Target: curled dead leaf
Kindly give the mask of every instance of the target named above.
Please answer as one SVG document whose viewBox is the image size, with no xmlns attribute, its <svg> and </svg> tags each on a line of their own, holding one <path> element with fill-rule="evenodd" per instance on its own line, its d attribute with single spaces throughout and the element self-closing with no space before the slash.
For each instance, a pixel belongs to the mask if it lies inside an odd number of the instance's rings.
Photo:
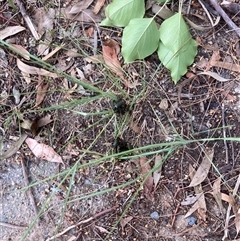
<svg viewBox="0 0 240 241">
<path fill-rule="evenodd" d="M 124 79 L 123 70 L 122 72 L 120 61 L 119 61 L 117 56 L 120 51 L 120 49 L 119 45 L 116 41 L 109 39 L 104 43 L 104 44 L 102 47 L 103 57 L 104 61 L 109 68 L 116 74 L 123 79 Z"/>
</svg>

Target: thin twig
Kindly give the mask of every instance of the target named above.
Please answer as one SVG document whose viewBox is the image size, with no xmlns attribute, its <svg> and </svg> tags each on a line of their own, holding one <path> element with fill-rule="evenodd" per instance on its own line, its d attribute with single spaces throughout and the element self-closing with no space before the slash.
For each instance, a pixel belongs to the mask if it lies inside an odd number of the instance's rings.
<svg viewBox="0 0 240 241">
<path fill-rule="evenodd" d="M 72 229 L 75 228 L 80 225 L 83 224 L 87 223 L 99 217 L 100 216 L 105 215 L 105 214 L 110 212 L 116 209 L 119 206 L 114 206 L 114 207 L 107 209 L 99 213 L 98 213 L 91 217 L 85 220 L 83 220 L 67 228 L 60 233 L 57 234 L 52 237 L 49 238 L 45 241 L 50 241 L 52 240 L 60 237 L 67 232 Z"/>
<path fill-rule="evenodd" d="M 229 164 L 229 160 L 228 157 L 229 159 L 228 145 L 226 139 L 226 128 L 225 124 L 224 109 L 224 103 L 222 103 L 222 123 L 223 131 L 223 135 L 224 141 L 223 139 L 225 147 L 226 158 L 225 162 L 228 164 Z"/>
<path fill-rule="evenodd" d="M 0 226 L 11 228 L 23 230 L 24 230 L 28 227 L 20 226 L 16 225 L 3 222 L 0 222 Z"/>
<path fill-rule="evenodd" d="M 239 37 L 240 37 L 240 29 L 228 16 L 218 3 L 217 0 L 210 0 L 210 2 L 213 6 L 215 9 L 220 15 L 228 25 L 230 27 L 236 32 Z"/>
<path fill-rule="evenodd" d="M 19 0 L 15 0 L 17 5 L 18 5 L 19 9 L 20 13 L 21 11 L 22 16 L 24 19 L 26 23 L 32 34 L 36 40 L 40 40 L 40 37 L 35 28 L 35 27 L 32 22 L 29 16 L 28 16 L 26 11 L 24 7 L 22 2 Z"/>
<path fill-rule="evenodd" d="M 38 211 L 36 206 L 34 198 L 30 188 L 27 191 L 28 196 L 30 200 L 32 206 L 35 214 L 36 216 L 38 215 Z M 24 160 L 22 158 L 21 162 L 23 173 L 24 178 L 25 182 L 25 185 L 28 186 L 29 186 L 29 181 L 26 167 L 25 166 Z M 40 224 L 39 222 L 39 218 L 38 221 L 38 225 Z"/>
</svg>

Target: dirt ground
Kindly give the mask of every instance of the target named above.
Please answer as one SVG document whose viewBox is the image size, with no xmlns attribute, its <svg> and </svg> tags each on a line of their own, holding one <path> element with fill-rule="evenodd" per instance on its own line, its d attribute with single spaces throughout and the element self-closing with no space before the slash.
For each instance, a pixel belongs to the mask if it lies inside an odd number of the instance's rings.
<svg viewBox="0 0 240 241">
<path fill-rule="evenodd" d="M 238 35 L 228 27 L 222 18 L 217 25 L 210 29 L 205 26 L 210 24 L 200 2 L 184 3 L 183 8 L 184 15 L 190 5 L 189 19 L 205 27 L 201 31 L 191 27 L 191 33 L 198 43 L 198 53 L 193 64 L 179 82 L 175 86 L 168 71 L 161 65 L 156 53 L 142 61 L 136 61 L 130 64 L 124 64 L 120 53 L 118 57 L 128 81 L 123 82 L 105 65 L 86 60 L 86 57 L 95 55 L 94 44 L 97 36 L 97 51 L 101 54 L 103 42 L 110 38 L 121 44 L 122 29 L 101 27 L 99 23 L 104 17 L 104 9 L 110 1 L 105 1 L 98 15 L 94 16 L 93 9 L 98 1 L 81 1 L 91 18 L 83 22 L 77 17 L 62 18 L 55 11 L 60 8 L 73 8 L 80 1 L 24 1 L 24 6 L 28 15 L 36 26 L 44 45 L 34 39 L 23 18 L 15 2 L 0 0 L 0 18 L 1 30 L 11 26 L 21 25 L 27 29 L 5 39 L 8 43 L 20 45 L 32 54 L 42 58 L 57 47 L 62 46 L 58 51 L 48 58 L 47 62 L 53 66 L 78 79 L 107 93 L 113 93 L 118 97 L 117 101 L 76 84 L 64 76 L 56 78 L 48 75 L 25 73 L 19 66 L 18 59 L 29 65 L 40 68 L 39 64 L 33 60 L 27 60 L 0 44 L 0 229 L 0 241 L 19 240 L 52 240 L 71 241 L 75 240 L 170 241 L 209 241 L 222 240 L 228 230 L 226 240 L 238 240 L 240 227 L 238 212 L 239 208 L 240 140 L 240 43 Z M 62 161 L 53 162 L 37 156 L 27 143 L 29 139 L 45 144 L 48 149 L 53 148 Z M 207 174 L 198 185 L 191 185 L 193 169 L 200 171 L 207 153 L 212 153 L 211 165 L 202 169 L 201 174 Z M 227 11 L 231 19 L 240 27 L 239 13 L 235 15 Z M 153 16 L 153 1 L 146 1 L 149 7 L 146 16 Z M 173 11 L 177 11 L 178 1 L 168 6 Z M 201 72 L 217 73 L 223 80 Z M 3 158 L 10 149 L 12 153 L 7 158 Z M 163 162 L 162 166 L 155 167 L 159 160 Z M 191 203 L 188 198 L 199 197 Z M 211 13 L 212 18 L 216 20 L 218 16 Z M 162 19 L 157 17 L 157 23 L 161 23 Z"/>
</svg>

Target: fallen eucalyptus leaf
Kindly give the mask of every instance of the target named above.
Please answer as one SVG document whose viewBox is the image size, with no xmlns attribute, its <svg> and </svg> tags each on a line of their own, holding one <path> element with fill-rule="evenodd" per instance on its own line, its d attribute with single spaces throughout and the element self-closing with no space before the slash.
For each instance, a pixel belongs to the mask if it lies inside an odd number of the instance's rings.
<svg viewBox="0 0 240 241">
<path fill-rule="evenodd" d="M 11 26 L 7 27 L 1 30 L 0 33 L 0 39 L 3 40 L 8 37 L 16 34 L 24 30 L 25 30 L 25 28 L 21 26 Z"/>
<path fill-rule="evenodd" d="M 214 149 L 210 149 L 205 152 L 205 156 L 203 158 L 202 162 L 198 168 L 195 174 L 192 179 L 191 183 L 190 183 L 189 187 L 193 187 L 198 185 L 204 181 L 207 176 L 211 166 L 213 157 L 214 155 Z"/>
<path fill-rule="evenodd" d="M 19 69 L 23 72 L 28 74 L 48 76 L 48 77 L 57 78 L 59 77 L 59 75 L 55 73 L 50 72 L 44 69 L 31 66 L 26 64 L 21 61 L 22 60 L 17 59 L 17 65 Z"/>
<path fill-rule="evenodd" d="M 201 72 L 197 74 L 199 75 L 203 74 L 201 75 L 207 75 L 212 77 L 217 80 L 221 82 L 226 82 L 232 79 L 226 79 L 217 74 L 217 73 L 209 71 L 204 71 L 206 72 Z"/>
</svg>

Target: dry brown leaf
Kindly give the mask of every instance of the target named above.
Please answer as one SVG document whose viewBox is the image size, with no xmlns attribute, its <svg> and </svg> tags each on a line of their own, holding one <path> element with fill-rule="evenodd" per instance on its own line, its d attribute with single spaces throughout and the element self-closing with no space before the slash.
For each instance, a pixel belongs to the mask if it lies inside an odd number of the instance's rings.
<svg viewBox="0 0 240 241">
<path fill-rule="evenodd" d="M 206 204 L 205 197 L 204 193 L 202 191 L 202 195 L 199 198 L 196 203 L 198 204 L 198 213 L 201 219 L 205 221 L 206 221 L 207 217 L 206 212 L 207 212 L 207 208 Z"/>
<path fill-rule="evenodd" d="M 188 211 L 185 215 L 184 218 L 186 218 L 193 214 L 194 212 L 198 210 L 199 206 L 199 205 L 196 201 L 194 204 Z"/>
<path fill-rule="evenodd" d="M 205 221 L 206 221 L 206 215 L 207 209 L 206 205 L 204 192 L 203 192 L 201 184 L 197 184 L 199 185 L 194 186 L 194 190 L 196 195 L 199 195 L 199 197 L 195 204 L 194 203 L 193 207 L 188 211 L 196 209 L 197 210 L 200 217 L 202 219 Z M 196 172 L 192 166 L 193 165 L 189 165 L 189 175 L 192 181 L 195 176 L 196 174 Z M 189 215 L 189 212 L 188 213 Z"/>
<path fill-rule="evenodd" d="M 93 13 L 93 11 L 89 9 L 86 9 L 77 14 L 74 14 L 70 13 L 70 12 L 72 8 L 70 5 L 70 7 L 64 8 L 61 9 L 61 13 L 60 14 L 64 19 L 68 19 L 81 22 L 89 22 L 87 23 L 97 22 L 97 23 L 101 21 L 102 19 L 102 17 Z"/>
<path fill-rule="evenodd" d="M 127 225 L 126 224 L 130 222 L 133 218 L 134 217 L 131 216 L 121 219 L 120 224 L 123 231 L 125 229 L 123 228 Z"/>
<path fill-rule="evenodd" d="M 39 106 L 42 102 L 44 99 L 46 95 L 47 90 L 49 86 L 49 83 L 44 84 L 44 81 L 42 81 L 37 85 L 36 90 L 37 93 L 36 98 L 36 102 L 35 107 Z"/>
<path fill-rule="evenodd" d="M 138 79 L 134 80 L 133 84 L 130 80 L 124 79 L 123 78 L 124 84 L 126 87 L 131 89 L 136 87 L 140 85 L 142 84 L 138 82 L 140 81 L 136 80 Z"/>
<path fill-rule="evenodd" d="M 211 166 L 213 157 L 214 155 L 214 149 L 208 149 L 210 150 L 206 150 L 205 155 L 203 158 L 202 162 L 198 168 L 195 174 L 192 179 L 191 183 L 190 183 L 189 187 L 193 187 L 198 185 L 203 181 L 204 181 L 207 176 Z"/>
<path fill-rule="evenodd" d="M 38 128 L 45 126 L 52 122 L 54 120 L 50 119 L 53 117 L 49 114 L 47 114 L 47 115 L 41 118 L 37 121 L 37 124 Z"/>
<path fill-rule="evenodd" d="M 36 118 L 36 119 L 32 121 L 26 119 L 25 118 L 21 124 L 21 126 L 22 128 L 27 130 L 31 130 L 31 131 L 34 136 L 37 135 L 39 128 L 40 128 L 52 122 L 53 120 L 52 121 L 51 116 L 52 115 L 48 114 L 46 116 L 39 119 L 40 118 Z"/>
<path fill-rule="evenodd" d="M 217 67 L 227 69 L 233 71 L 240 72 L 240 65 L 232 63 L 219 61 L 212 61 L 211 65 L 215 67 Z"/>
<path fill-rule="evenodd" d="M 220 51 L 219 50 L 215 50 L 214 52 L 213 50 L 213 53 L 210 59 L 207 64 L 205 71 L 210 71 L 208 70 L 212 67 L 212 63 L 216 62 L 214 61 L 219 61 L 221 57 L 220 56 Z"/>
<path fill-rule="evenodd" d="M 233 206 L 235 201 L 234 202 L 234 198 L 224 193 L 220 193 L 221 195 L 221 199 L 226 202 L 227 202 L 232 206 Z M 213 195 L 214 196 L 213 192 L 207 192 Z"/>
<path fill-rule="evenodd" d="M 212 77 L 220 82 L 225 82 L 230 80 L 232 79 L 226 79 L 222 77 L 218 74 L 214 72 L 210 71 L 204 71 L 206 72 L 201 72 L 197 74 L 199 75 L 203 74 L 201 75 L 207 75 Z"/>
<path fill-rule="evenodd" d="M 105 233 L 109 234 L 110 232 L 106 229 L 100 226 L 94 225 L 96 229 L 97 228 L 101 233 Z"/>
<path fill-rule="evenodd" d="M 28 146 L 35 156 L 38 158 L 46 160 L 50 162 L 54 162 L 61 163 L 64 165 L 63 161 L 60 155 L 59 155 L 55 152 L 53 148 L 47 145 L 42 143 L 38 143 L 35 139 L 29 138 L 28 137 L 25 141 Z"/>
<path fill-rule="evenodd" d="M 159 181 L 161 177 L 162 163 L 162 157 L 159 155 L 155 157 L 155 163 L 154 168 L 157 168 L 153 173 L 154 187 L 156 188 Z"/>
<path fill-rule="evenodd" d="M 30 84 L 31 82 L 31 76 L 29 74 L 22 71 L 21 72 L 21 73 L 23 77 L 27 84 Z"/>
<path fill-rule="evenodd" d="M 43 55 L 47 55 L 49 51 L 49 45 L 51 44 L 53 36 L 52 31 L 53 28 L 54 30 L 54 19 L 56 15 L 56 13 L 55 9 L 49 7 L 47 11 L 45 8 L 36 8 L 35 11 L 34 17 L 35 21 L 37 24 L 38 34 L 44 38 L 43 41 L 43 43 L 40 43 L 37 47 L 38 52 L 37 53 L 38 56 Z"/>
<path fill-rule="evenodd" d="M 0 31 L 0 39 L 3 40 L 8 37 L 16 34 L 24 30 L 25 30 L 25 28 L 21 26 L 10 26 L 5 28 L 1 30 Z"/>
<path fill-rule="evenodd" d="M 30 56 L 30 54 L 23 46 L 15 44 L 10 44 L 9 47 L 9 49 L 13 50 L 15 52 L 24 58 L 24 59 L 29 60 L 30 58 L 29 54 Z"/>
<path fill-rule="evenodd" d="M 220 212 L 223 213 L 223 206 L 221 197 L 221 193 L 220 188 L 221 190 L 220 186 L 221 188 L 221 177 L 218 177 L 214 183 L 213 186 L 213 195 L 220 209 Z"/>
<path fill-rule="evenodd" d="M 58 78 L 59 76 L 58 74 L 50 72 L 44 69 L 39 68 L 28 65 L 22 62 L 21 60 L 17 59 L 17 65 L 20 70 L 25 73 L 30 74 L 37 75 L 41 75 L 50 77 L 54 78 Z"/>
<path fill-rule="evenodd" d="M 19 137 L 18 141 L 17 141 L 5 152 L 1 155 L 0 156 L 0 160 L 2 160 L 10 157 L 18 151 L 22 144 L 25 140 L 27 138 L 27 134 L 23 134 Z"/>
<path fill-rule="evenodd" d="M 86 9 L 91 5 L 94 0 L 83 0 L 85 1 L 81 1 L 77 3 L 73 6 L 71 8 L 69 12 L 71 14 L 77 14 L 81 12 L 82 10 Z"/>
<path fill-rule="evenodd" d="M 27 130 L 31 130 L 32 121 L 28 120 L 25 120 L 24 118 L 23 123 L 22 121 L 20 125 L 23 129 Z"/>
<path fill-rule="evenodd" d="M 130 128 L 135 132 L 139 134 L 141 133 L 141 129 L 138 125 L 134 120 L 132 120 L 129 125 Z"/>
<path fill-rule="evenodd" d="M 93 12 L 96 14 L 98 14 L 98 13 L 103 6 L 105 2 L 105 0 L 98 0 L 94 8 Z"/>
<path fill-rule="evenodd" d="M 94 56 L 90 56 L 83 59 L 89 63 L 103 63 L 104 62 L 103 57 L 102 55 L 92 55 Z"/>
<path fill-rule="evenodd" d="M 140 157 L 139 161 L 141 168 L 141 172 L 144 177 L 145 182 L 144 182 L 143 186 L 144 190 L 144 192 L 147 196 L 151 198 L 152 196 L 153 189 L 154 185 L 154 181 L 152 176 L 152 172 L 151 174 L 149 174 L 151 171 L 151 167 L 149 163 L 147 158 L 145 157 Z M 147 179 L 146 177 L 147 175 Z"/>
<path fill-rule="evenodd" d="M 123 79 L 123 72 L 121 68 L 121 65 L 119 61 L 117 56 L 120 50 L 119 44 L 115 41 L 111 39 L 107 39 L 109 40 L 105 41 L 104 45 L 102 46 L 103 58 L 107 66 L 116 74 Z"/>
<path fill-rule="evenodd" d="M 195 203 L 199 198 L 202 194 L 196 194 L 194 195 L 189 195 L 184 199 L 185 200 L 181 202 L 181 204 L 182 206 L 191 205 Z"/>
<path fill-rule="evenodd" d="M 84 36 L 92 38 L 93 36 L 94 38 L 94 27 L 90 27 L 83 30 L 83 32 Z"/>
<path fill-rule="evenodd" d="M 80 57 L 81 55 L 82 54 L 78 53 L 78 50 L 73 48 L 74 49 L 70 49 L 64 52 L 67 57 Z"/>
</svg>

